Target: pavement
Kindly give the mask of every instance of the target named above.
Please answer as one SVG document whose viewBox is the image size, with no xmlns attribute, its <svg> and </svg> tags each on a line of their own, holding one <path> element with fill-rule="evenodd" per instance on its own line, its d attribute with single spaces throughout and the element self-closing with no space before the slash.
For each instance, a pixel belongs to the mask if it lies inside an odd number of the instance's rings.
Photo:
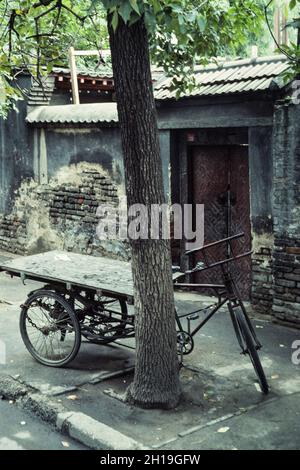
<svg viewBox="0 0 300 470">
<path fill-rule="evenodd" d="M 49 429 L 49 425 L 40 420 L 31 413 L 17 407 L 13 401 L 0 401 L 0 450 L 33 450 L 37 449 L 44 450 L 56 450 L 58 449 L 66 451 L 71 450 L 86 450 L 87 448 L 73 439 L 67 438 L 57 431 L 53 429 Z"/>
<path fill-rule="evenodd" d="M 5 364 L 0 364 L 0 393 L 5 400 L 6 407 L 11 401 L 14 410 L 23 410 L 42 419 L 45 426 L 54 433 L 60 432 L 62 436 L 57 442 L 57 449 L 62 447 L 61 441 L 69 439 L 73 444 L 73 439 L 90 448 L 101 449 L 161 449 L 192 450 L 215 449 L 300 449 L 300 366 L 292 363 L 293 343 L 300 340 L 300 330 L 273 324 L 268 316 L 253 316 L 252 320 L 263 347 L 260 355 L 271 389 L 267 397 L 261 393 L 249 358 L 241 355 L 226 308 L 216 315 L 196 337 L 195 348 L 191 355 L 186 356 L 181 373 L 183 396 L 179 406 L 174 410 L 144 410 L 124 404 L 122 397 L 133 376 L 134 351 L 121 346 L 99 346 L 83 343 L 77 358 L 65 368 L 59 369 L 45 367 L 37 363 L 28 353 L 21 340 L 18 325 L 20 306 L 29 291 L 40 286 L 28 280 L 24 286 L 20 280 L 0 273 L 0 340 L 5 347 L 6 357 Z M 204 305 L 207 299 L 191 293 L 176 293 L 176 301 L 179 311 L 183 312 L 197 308 L 199 302 Z M 0 407 L 0 412 L 7 422 L 16 421 L 12 412 Z M 0 262 L 11 254 L 0 253 Z M 42 448 L 38 438 L 34 444 L 37 449 Z M 7 448 L 12 445 L 8 439 Z"/>
</svg>

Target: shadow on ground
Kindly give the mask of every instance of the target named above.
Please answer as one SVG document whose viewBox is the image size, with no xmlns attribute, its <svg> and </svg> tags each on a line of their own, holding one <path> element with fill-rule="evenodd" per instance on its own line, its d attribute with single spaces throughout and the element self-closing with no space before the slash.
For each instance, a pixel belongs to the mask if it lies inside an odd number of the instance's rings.
<svg viewBox="0 0 300 470">
<path fill-rule="evenodd" d="M 0 374 L 8 374 L 30 385 L 70 409 L 83 412 L 150 446 L 168 449 L 268 449 L 281 448 L 298 449 L 300 445 L 300 406 L 299 402 L 300 382 L 300 366 L 291 364 L 292 342 L 300 339 L 300 331 L 272 324 L 268 318 L 254 318 L 253 323 L 264 346 L 260 356 L 271 387 L 270 395 L 264 396 L 260 391 L 253 368 L 248 358 L 241 355 L 226 310 L 221 311 L 197 336 L 193 353 L 185 358 L 181 374 L 183 393 L 180 405 L 173 411 L 143 410 L 125 404 L 121 399 L 133 376 L 128 373 L 128 368 L 134 364 L 134 351 L 120 346 L 99 346 L 83 343 L 79 355 L 68 367 L 62 369 L 48 368 L 36 363 L 27 352 L 20 337 L 18 325 L 19 305 L 29 291 L 39 286 L 31 281 L 24 287 L 17 278 L 11 280 L 1 273 L 0 281 L 0 339 L 6 346 L 6 363 L 0 366 Z M 177 305 L 180 311 L 192 310 L 201 299 L 196 295 L 177 294 Z M 102 376 L 125 370 L 127 374 L 104 380 Z"/>
</svg>

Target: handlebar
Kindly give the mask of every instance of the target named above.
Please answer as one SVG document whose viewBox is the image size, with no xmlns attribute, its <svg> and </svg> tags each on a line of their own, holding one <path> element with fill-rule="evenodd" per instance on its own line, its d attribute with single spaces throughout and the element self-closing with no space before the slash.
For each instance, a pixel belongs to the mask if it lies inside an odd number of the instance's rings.
<svg viewBox="0 0 300 470">
<path fill-rule="evenodd" d="M 245 236 L 244 232 L 242 232 L 238 234 L 232 236 L 215 242 L 205 245 L 202 247 L 191 249 L 193 250 L 186 251 L 184 255 L 189 255 L 204 250 L 213 246 L 216 246 L 229 241 L 240 238 Z"/>
<path fill-rule="evenodd" d="M 197 272 L 201 272 L 205 270 L 210 269 L 215 267 L 224 265 L 235 261 L 245 257 L 250 256 L 253 252 L 253 250 L 252 250 L 227 259 L 223 260 L 207 265 L 203 267 L 197 267 L 197 265 L 194 269 L 186 271 L 185 274 L 193 274 Z"/>
</svg>

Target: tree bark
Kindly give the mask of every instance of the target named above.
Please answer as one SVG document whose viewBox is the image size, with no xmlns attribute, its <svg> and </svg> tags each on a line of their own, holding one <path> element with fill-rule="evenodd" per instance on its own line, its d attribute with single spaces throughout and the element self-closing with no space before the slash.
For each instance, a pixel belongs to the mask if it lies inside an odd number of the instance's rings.
<svg viewBox="0 0 300 470">
<path fill-rule="evenodd" d="M 177 354 L 176 339 L 174 298 L 171 269 L 171 257 L 169 240 L 130 240 L 132 251 L 132 266 L 135 295 L 136 364 L 134 380 L 127 392 L 127 400 L 139 406 L 150 408 L 172 408 L 178 404 L 180 393 L 179 370 Z M 125 170 L 125 182 L 128 206 L 138 203 L 146 205 L 149 209 L 151 204 L 161 204 L 165 202 L 156 110 L 153 93 L 147 33 L 143 18 L 130 27 L 119 18 L 119 24 L 115 32 L 109 27 L 112 62 L 117 99 Z"/>
</svg>

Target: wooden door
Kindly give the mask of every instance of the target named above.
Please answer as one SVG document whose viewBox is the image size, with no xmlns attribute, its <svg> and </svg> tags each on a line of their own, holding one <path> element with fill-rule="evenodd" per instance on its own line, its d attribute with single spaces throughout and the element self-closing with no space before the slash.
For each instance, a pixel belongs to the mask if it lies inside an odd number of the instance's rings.
<svg viewBox="0 0 300 470">
<path fill-rule="evenodd" d="M 245 232 L 245 238 L 234 242 L 235 253 L 250 250 L 251 243 L 249 181 L 248 146 L 198 146 L 191 149 L 191 178 L 192 202 L 196 204 L 204 204 L 205 219 L 204 234 L 205 244 L 210 243 L 240 232 Z M 249 298 L 251 277 L 251 258 L 247 257 L 239 261 L 235 267 L 232 263 L 232 272 L 237 282 L 240 291 L 243 298 Z M 213 270 L 195 275 L 195 282 L 215 283 L 221 281 L 219 269 L 215 268 Z M 216 261 L 226 258 L 227 252 L 225 245 L 210 250 L 210 259 Z M 230 195 L 230 205 L 228 208 L 228 190 Z M 197 255 L 194 261 L 203 260 Z"/>
</svg>

